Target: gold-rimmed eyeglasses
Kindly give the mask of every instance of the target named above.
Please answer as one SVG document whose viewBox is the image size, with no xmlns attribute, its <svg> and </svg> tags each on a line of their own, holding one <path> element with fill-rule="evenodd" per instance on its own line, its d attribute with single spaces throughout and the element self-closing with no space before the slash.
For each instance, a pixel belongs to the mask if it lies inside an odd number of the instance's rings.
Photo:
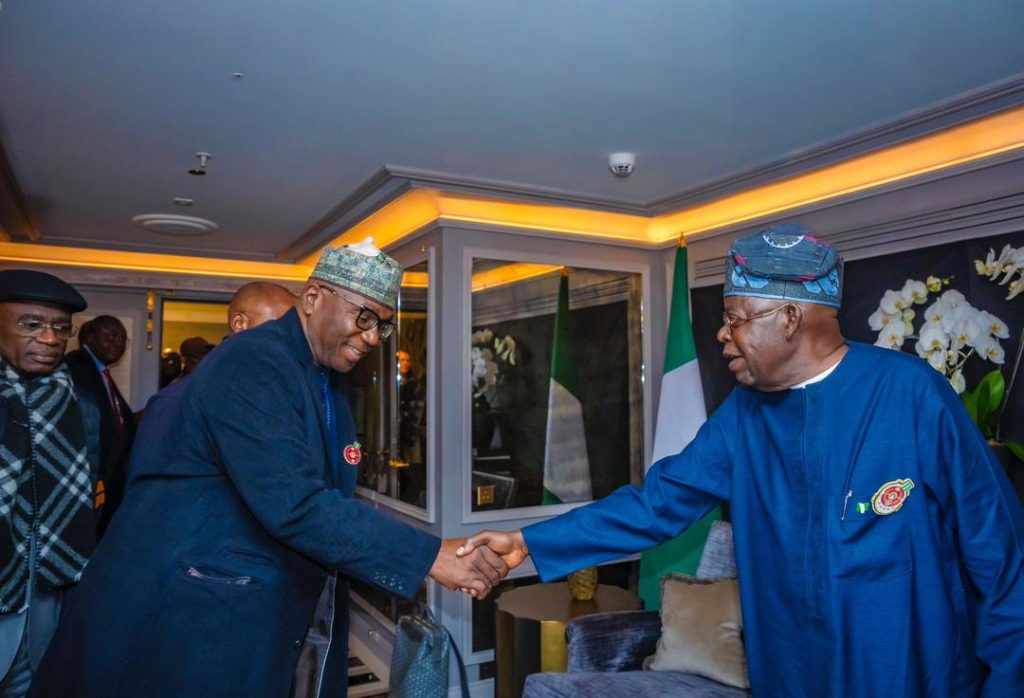
<svg viewBox="0 0 1024 698">
<path fill-rule="evenodd" d="M 791 303 L 786 303 L 772 309 L 752 315 L 744 317 L 740 317 L 732 316 L 728 313 L 723 313 L 722 323 L 723 327 L 727 327 L 730 332 L 748 322 L 772 315 L 777 312 L 791 305 Z"/>
<path fill-rule="evenodd" d="M 31 338 L 36 338 L 40 337 L 45 333 L 47 329 L 51 330 L 56 337 L 61 340 L 66 340 L 74 336 L 77 330 L 70 322 L 61 321 L 49 322 L 33 319 L 21 319 L 16 322 L 17 331 L 20 336 Z"/>
<path fill-rule="evenodd" d="M 317 284 L 318 287 L 328 292 L 344 301 L 353 307 L 357 309 L 355 323 L 358 329 L 362 331 L 369 331 L 375 328 L 381 340 L 386 340 L 390 337 L 394 330 L 395 324 L 389 321 L 382 320 L 378 314 L 365 306 L 354 303 L 343 296 L 339 294 L 337 290 L 325 285 Z"/>
</svg>

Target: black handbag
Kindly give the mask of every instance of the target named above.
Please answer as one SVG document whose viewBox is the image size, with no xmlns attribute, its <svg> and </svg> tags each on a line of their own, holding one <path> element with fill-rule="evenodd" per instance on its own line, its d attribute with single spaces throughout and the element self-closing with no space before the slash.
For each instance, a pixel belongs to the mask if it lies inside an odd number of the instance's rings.
<svg viewBox="0 0 1024 698">
<path fill-rule="evenodd" d="M 444 626 L 436 622 L 432 613 L 428 607 L 422 605 L 415 613 L 402 616 L 397 623 L 390 672 L 390 688 L 389 695 L 393 698 L 447 698 L 450 654 L 454 653 L 458 665 L 463 698 L 470 698 L 467 675 L 463 660 L 452 635 Z"/>
</svg>

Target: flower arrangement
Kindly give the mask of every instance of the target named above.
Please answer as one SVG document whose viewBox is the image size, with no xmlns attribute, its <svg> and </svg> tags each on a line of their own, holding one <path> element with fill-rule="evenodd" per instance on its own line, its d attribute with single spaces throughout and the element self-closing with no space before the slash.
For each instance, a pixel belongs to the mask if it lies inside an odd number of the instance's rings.
<svg viewBox="0 0 1024 698">
<path fill-rule="evenodd" d="M 1008 243 L 996 259 L 994 250 L 990 249 L 985 261 L 975 260 L 975 266 L 978 273 L 983 276 L 987 276 L 991 280 L 997 280 L 1001 274 L 1003 279 L 997 282 L 1001 285 L 1008 285 L 1008 294 L 1006 299 L 1011 300 L 1024 291 L 1024 247 L 1013 249 Z"/>
<path fill-rule="evenodd" d="M 915 332 L 914 323 L 918 315 L 913 306 L 926 304 L 932 294 L 938 294 L 951 280 L 930 276 L 924 281 L 908 279 L 900 291 L 886 290 L 879 307 L 868 319 L 871 328 L 879 332 L 875 345 L 900 350 L 908 339 L 916 340 L 914 348 L 918 355 L 946 376 L 958 394 L 962 394 L 966 388 L 963 372 L 964 365 L 973 355 L 1000 366 L 1005 361 L 1005 352 L 998 340 L 1009 337 L 1007 325 L 997 316 L 972 306 L 960 292 L 954 289 L 947 289 L 921 313 L 923 321 Z"/>
<path fill-rule="evenodd" d="M 1024 444 L 1001 438 L 1000 429 L 1007 398 L 1016 378 L 1024 351 L 1024 333 L 1022 333 L 1008 388 L 999 367 L 984 376 L 973 390 L 968 391 L 962 370 L 972 355 L 1001 367 L 1005 361 L 1005 352 L 998 340 L 1010 337 L 1008 327 L 999 317 L 971 305 L 959 291 L 953 289 L 941 290 L 950 285 L 950 279 L 930 276 L 924 281 L 908 279 L 900 290 L 887 290 L 882 297 L 879 307 L 868 319 L 869 326 L 880 333 L 875 345 L 901 350 L 907 340 L 916 340 L 914 348 L 918 355 L 948 378 L 953 388 L 961 397 L 968 413 L 990 443 L 1003 445 L 1019 460 L 1024 461 Z M 975 260 L 977 273 L 1009 286 L 1008 301 L 1024 291 L 1024 248 L 1016 249 L 1006 245 L 997 259 L 992 249 L 985 261 Z M 927 304 L 929 298 L 941 292 L 921 314 L 923 321 L 915 332 L 914 323 L 918 316 L 913 306 Z"/>
<path fill-rule="evenodd" d="M 494 408 L 499 387 L 508 370 L 516 365 L 517 351 L 515 340 L 510 336 L 497 336 L 491 329 L 485 328 L 471 334 L 471 346 L 470 367 L 473 399 L 475 404 L 482 399 L 489 407 Z"/>
</svg>

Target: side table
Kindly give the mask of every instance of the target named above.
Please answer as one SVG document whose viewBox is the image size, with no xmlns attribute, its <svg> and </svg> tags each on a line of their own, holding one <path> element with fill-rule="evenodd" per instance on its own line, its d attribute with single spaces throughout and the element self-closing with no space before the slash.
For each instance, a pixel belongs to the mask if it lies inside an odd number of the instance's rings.
<svg viewBox="0 0 1024 698">
<path fill-rule="evenodd" d="M 565 641 L 565 624 L 570 619 L 592 613 L 641 609 L 642 601 L 634 594 L 619 587 L 604 585 L 599 586 L 594 599 L 585 602 L 573 599 L 565 582 L 529 585 L 506 591 L 496 601 L 495 694 L 497 698 L 517 698 L 521 695 L 527 675 L 541 671 L 565 671 L 567 666 L 567 649 Z"/>
</svg>

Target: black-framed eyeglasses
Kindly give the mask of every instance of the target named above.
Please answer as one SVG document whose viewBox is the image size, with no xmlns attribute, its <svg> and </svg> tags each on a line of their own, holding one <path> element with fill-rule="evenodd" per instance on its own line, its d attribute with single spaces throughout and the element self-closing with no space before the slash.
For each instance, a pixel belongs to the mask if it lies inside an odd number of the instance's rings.
<svg viewBox="0 0 1024 698">
<path fill-rule="evenodd" d="M 769 316 L 791 305 L 791 303 L 786 303 L 769 310 L 745 317 L 737 317 L 731 316 L 727 313 L 723 313 L 723 318 L 722 320 L 723 326 L 728 328 L 730 332 L 736 328 L 750 321 Z"/>
<path fill-rule="evenodd" d="M 363 331 L 368 331 L 376 329 L 378 336 L 383 340 L 387 340 L 393 333 L 395 326 L 391 321 L 382 320 L 379 315 L 368 307 L 354 303 L 338 293 L 338 291 L 328 286 L 318 284 L 318 287 L 327 291 L 339 298 L 343 300 L 354 308 L 358 309 L 355 322 L 357 328 Z"/>
<path fill-rule="evenodd" d="M 16 322 L 17 331 L 20 336 L 31 338 L 36 338 L 40 337 L 45 333 L 47 329 L 51 330 L 56 337 L 61 340 L 66 340 L 74 336 L 77 330 L 70 322 L 61 321 L 53 322 L 46 322 L 41 320 L 29 319 L 21 319 Z"/>
</svg>

